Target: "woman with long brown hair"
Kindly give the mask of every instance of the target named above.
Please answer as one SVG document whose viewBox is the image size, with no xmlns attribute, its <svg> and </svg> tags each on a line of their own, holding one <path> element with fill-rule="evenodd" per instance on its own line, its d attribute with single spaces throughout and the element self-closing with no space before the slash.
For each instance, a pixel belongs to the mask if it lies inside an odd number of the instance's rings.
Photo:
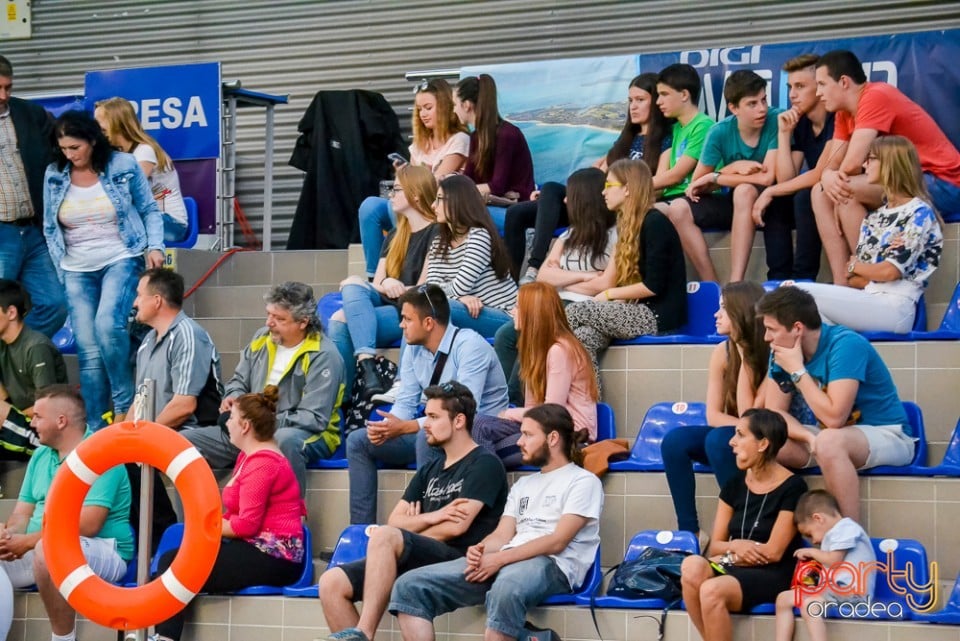
<svg viewBox="0 0 960 641">
<path fill-rule="evenodd" d="M 696 508 L 694 462 L 709 464 L 722 488 L 738 473 L 729 443 L 741 414 L 756 405 L 767 370 L 770 346 L 764 341 L 764 328 L 754 309 L 755 304 L 764 294 L 764 288 L 756 283 L 743 281 L 728 284 L 723 288 L 720 306 L 715 315 L 717 333 L 729 337 L 713 349 L 708 367 L 706 415 L 708 425 L 677 428 L 667 433 L 661 444 L 661 454 L 678 521 L 678 529 L 696 533 L 700 531 Z"/>
<path fill-rule="evenodd" d="M 383 393 L 385 389 L 377 374 L 373 359 L 377 348 L 390 346 L 401 337 L 397 300 L 407 289 L 419 281 L 427 253 L 437 232 L 436 215 L 432 208 L 437 192 L 437 182 L 428 167 L 407 164 L 398 168 L 392 192 L 392 207 L 398 215 L 396 228 L 383 241 L 373 282 L 353 275 L 340 283 L 344 307 L 332 316 L 326 329 L 328 334 L 337 346 L 344 363 L 345 380 L 348 386 L 352 385 L 357 365 L 363 370 L 365 390 L 368 396 Z"/>
<path fill-rule="evenodd" d="M 509 408 L 496 417 L 480 415 L 476 418 L 472 434 L 477 443 L 497 453 L 508 467 L 520 464 L 520 454 L 516 444 L 520 434 L 519 428 L 525 412 L 531 408 L 550 403 L 562 405 L 570 412 L 577 430 L 586 432 L 589 442 L 595 441 L 597 434 L 596 404 L 599 398 L 595 374 L 589 356 L 568 325 L 561 300 L 555 288 L 545 283 L 534 282 L 523 286 L 519 290 L 515 324 L 519 332 L 519 350 L 520 378 L 525 386 L 525 407 Z"/>
<path fill-rule="evenodd" d="M 613 339 L 628 339 L 678 329 L 686 320 L 686 281 L 684 260 L 679 238 L 674 227 L 662 213 L 653 208 L 654 192 L 650 169 L 643 161 L 623 159 L 612 164 L 608 170 L 603 194 L 609 210 L 617 212 L 617 239 L 613 258 L 601 274 L 584 285 L 598 292 L 592 300 L 572 303 L 565 310 L 574 333 L 586 348 L 598 372 L 598 354 L 607 347 Z"/>
</svg>

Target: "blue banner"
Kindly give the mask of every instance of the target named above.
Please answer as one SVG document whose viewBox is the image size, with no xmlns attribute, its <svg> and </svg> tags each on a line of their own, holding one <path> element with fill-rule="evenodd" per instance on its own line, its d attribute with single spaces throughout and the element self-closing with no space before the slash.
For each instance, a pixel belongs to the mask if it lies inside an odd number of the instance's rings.
<svg viewBox="0 0 960 641">
<path fill-rule="evenodd" d="M 783 63 L 802 53 L 822 54 L 834 49 L 848 49 L 862 61 L 868 80 L 889 82 L 927 110 L 955 145 L 960 147 L 960 119 L 955 116 L 960 103 L 960 29 L 768 45 L 752 44 L 741 46 L 598 58 L 515 63 L 463 68 L 460 76 L 488 73 L 497 81 L 501 115 L 522 127 L 533 154 L 536 180 L 540 183 L 550 180 L 565 182 L 568 175 L 577 168 L 589 166 L 606 152 L 626 119 L 626 95 L 630 79 L 639 72 L 656 72 L 673 63 L 687 63 L 697 68 L 703 79 L 700 109 L 718 121 L 730 115 L 721 93 L 725 77 L 739 69 L 751 69 L 768 80 L 769 104 L 783 108 L 789 107 Z"/>
<path fill-rule="evenodd" d="M 145 130 L 156 139 L 166 152 L 175 160 L 219 158 L 221 149 L 221 80 L 219 63 L 192 64 L 87 72 L 85 79 L 85 93 L 88 105 L 91 110 L 97 101 L 117 96 L 123 97 L 131 101 Z"/>
</svg>

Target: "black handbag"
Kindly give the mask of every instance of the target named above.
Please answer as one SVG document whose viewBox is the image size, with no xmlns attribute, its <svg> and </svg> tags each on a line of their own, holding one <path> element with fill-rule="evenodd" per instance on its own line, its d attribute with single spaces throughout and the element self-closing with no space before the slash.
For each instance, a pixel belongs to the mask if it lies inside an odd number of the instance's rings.
<svg viewBox="0 0 960 641">
<path fill-rule="evenodd" d="M 681 578 L 681 565 L 689 553 L 685 552 L 646 547 L 636 559 L 620 564 L 608 570 L 605 576 L 614 573 L 607 590 L 608 595 L 631 599 L 651 598 L 660 599 L 666 602 L 659 619 L 649 615 L 637 615 L 658 621 L 658 641 L 662 641 L 665 631 L 665 622 L 668 611 L 680 602 L 682 597 Z M 595 598 L 602 585 L 602 581 L 591 597 L 591 613 L 598 637 L 602 639 L 595 613 Z"/>
<path fill-rule="evenodd" d="M 358 367 L 351 388 L 350 404 L 344 410 L 344 423 L 342 430 L 344 440 L 350 432 L 367 427 L 366 423 L 372 411 L 377 404 L 367 399 L 362 369 Z M 398 368 L 396 364 L 382 356 L 375 356 L 374 361 L 378 377 L 388 389 L 392 384 L 398 372 Z"/>
</svg>

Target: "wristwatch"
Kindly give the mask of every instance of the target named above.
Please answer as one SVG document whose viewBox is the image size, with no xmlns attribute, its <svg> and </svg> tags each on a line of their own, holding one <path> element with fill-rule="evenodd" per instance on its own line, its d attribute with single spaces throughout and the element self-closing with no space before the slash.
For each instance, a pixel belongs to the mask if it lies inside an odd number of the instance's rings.
<svg viewBox="0 0 960 641">
<path fill-rule="evenodd" d="M 790 378 L 793 383 L 797 384 L 804 375 L 807 374 L 807 370 L 805 368 L 801 368 L 801 369 L 797 371 L 790 374 Z"/>
<path fill-rule="evenodd" d="M 717 171 L 713 172 L 713 183 L 719 185 L 719 177 L 721 176 L 721 172 Z"/>
</svg>

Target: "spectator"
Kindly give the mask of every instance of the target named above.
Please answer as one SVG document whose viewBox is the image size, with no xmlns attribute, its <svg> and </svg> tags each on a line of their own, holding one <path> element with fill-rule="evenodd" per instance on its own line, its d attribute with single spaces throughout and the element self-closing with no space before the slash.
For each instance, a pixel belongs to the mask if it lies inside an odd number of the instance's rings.
<svg viewBox="0 0 960 641">
<path fill-rule="evenodd" d="M 657 81 L 657 105 L 665 117 L 677 121 L 672 125 L 670 154 L 660 156 L 659 165 L 653 177 L 654 189 L 660 192 L 664 202 L 658 206 L 663 210 L 672 199 L 683 195 L 698 162 L 708 133 L 715 123 L 712 119 L 699 111 L 698 103 L 701 91 L 701 80 L 695 68 L 688 64 L 671 64 L 659 73 Z"/>
<path fill-rule="evenodd" d="M 653 185 L 648 167 L 644 162 L 624 159 L 616 162 L 609 168 L 603 194 L 609 210 L 617 212 L 617 242 L 614 255 L 597 283 L 602 290 L 591 300 L 573 303 L 566 308 L 567 316 L 574 333 L 587 349 L 595 371 L 599 373 L 598 356 L 614 338 L 625 339 L 675 330 L 686 321 L 685 266 L 677 232 L 664 215 L 653 207 Z"/>
<path fill-rule="evenodd" d="M 475 186 L 469 178 L 457 174 L 441 180 L 434 207 L 439 225 L 438 233 L 431 246 L 425 268 L 425 282 L 439 285 L 450 300 L 451 320 L 459 327 L 473 329 L 485 337 L 493 337 L 497 329 L 510 319 L 508 313 L 516 304 L 516 284 L 509 275 L 509 259 L 502 241 L 493 226 Z"/>
<path fill-rule="evenodd" d="M 547 261 L 538 272 L 537 280 L 556 287 L 563 305 L 576 301 L 589 300 L 603 289 L 601 276 L 612 258 L 617 239 L 615 213 L 608 210 L 603 197 L 605 174 L 594 167 L 576 171 L 569 178 L 566 198 L 571 226 L 561 234 L 551 248 Z M 517 357 L 518 333 L 512 318 L 497 330 L 494 343 L 497 354 L 508 380 L 510 399 L 515 405 L 524 405 L 523 394 L 520 387 Z"/>
<path fill-rule="evenodd" d="M 333 568 L 321 575 L 319 592 L 327 626 L 334 632 L 328 639 L 335 641 L 367 641 L 373 638 L 387 605 L 396 578 L 419 567 L 462 557 L 467 549 L 492 532 L 504 508 L 507 492 L 506 476 L 500 461 L 474 442 L 471 433 L 477 405 L 469 389 L 455 380 L 424 389 L 427 400 L 425 428 L 430 444 L 441 449 L 444 454 L 418 469 L 385 525 L 372 530 L 365 558 Z M 359 616 L 353 603 L 361 600 L 364 608 Z"/>
<path fill-rule="evenodd" d="M 493 201 L 527 201 L 535 187 L 532 157 L 526 141 L 520 129 L 500 116 L 497 101 L 497 89 L 493 78 L 486 74 L 464 77 L 457 83 L 454 93 L 454 110 L 462 123 L 473 130 L 470 136 L 469 155 L 463 173 L 476 183 L 478 189 L 488 205 Z M 489 206 L 488 210 L 499 233 L 503 233 L 506 209 L 501 206 Z"/>
<path fill-rule="evenodd" d="M 485 639 L 517 639 L 523 630 L 527 611 L 549 595 L 570 592 L 581 585 L 595 557 L 600 540 L 599 523 L 604 497 L 601 483 L 596 476 L 580 467 L 580 452 L 572 418 L 561 405 L 547 404 L 527 411 L 519 443 L 525 463 L 541 468 L 539 472 L 518 479 L 511 489 L 503 515 L 495 531 L 467 550 L 466 557 L 424 567 L 405 574 L 394 585 L 388 609 L 397 616 L 404 641 L 418 641 L 434 638 L 433 618 L 466 606 L 484 605 L 486 613 Z"/>
<path fill-rule="evenodd" d="M 294 472 L 276 442 L 278 387 L 268 384 L 262 393 L 250 393 L 239 396 L 231 406 L 227 427 L 230 442 L 240 451 L 233 474 L 223 490 L 222 538 L 214 565 L 201 590 L 206 593 L 232 592 L 254 585 L 284 586 L 294 583 L 302 573 L 304 564 L 313 560 L 305 557 L 302 517 L 306 515 L 306 507 L 298 492 Z M 171 618 L 156 625 L 156 635 L 151 641 L 179 641 L 185 621 L 185 609 Z M 161 556 L 158 566 L 158 576 L 169 568 L 180 549 L 174 549 Z"/>
<path fill-rule="evenodd" d="M 28 296 L 21 284 L 12 280 L 0 279 L 0 393 L 3 397 L 0 401 L 0 437 L 0 459 L 27 460 L 40 443 L 36 434 L 30 427 L 36 391 L 49 385 L 67 383 L 66 367 L 62 356 L 47 336 L 24 325 L 24 317 L 29 306 Z"/>
<path fill-rule="evenodd" d="M 0 55 L 0 154 L 4 161 L 0 179 L 0 278 L 21 282 L 33 302 L 32 313 L 24 319 L 28 326 L 51 338 L 62 326 L 67 316 L 65 296 L 40 228 L 43 212 L 43 174 L 52 157 L 52 127 L 50 115 L 40 106 L 13 96 L 13 69 L 9 60 Z"/>
<path fill-rule="evenodd" d="M 960 154 L 933 119 L 921 107 L 888 83 L 868 82 L 858 57 L 848 51 L 837 50 L 826 53 L 817 61 L 816 76 L 818 92 L 827 110 L 836 114 L 834 139 L 839 143 L 839 149 L 821 176 L 821 189 L 814 190 L 812 202 L 819 230 L 836 285 L 846 285 L 848 261 L 866 212 L 880 208 L 882 192 L 880 185 L 872 185 L 861 172 L 872 141 L 879 136 L 900 135 L 910 140 L 916 148 L 933 207 L 944 212 L 960 212 Z"/>
<path fill-rule="evenodd" d="M 183 240 L 189 234 L 188 217 L 177 171 L 172 160 L 155 139 L 145 132 L 130 101 L 120 97 L 97 101 L 94 116 L 112 146 L 121 151 L 133 154 L 149 181 L 153 195 L 161 209 L 164 226 L 164 243 L 172 243 Z"/>
<path fill-rule="evenodd" d="M 797 283 L 798 287 L 811 293 L 815 298 L 820 315 L 827 323 L 844 325 L 856 331 L 884 331 L 907 333 L 913 328 L 917 306 L 932 274 L 938 268 L 943 248 L 943 237 L 939 217 L 932 207 L 915 148 L 909 140 L 901 136 L 886 136 L 873 139 L 865 165 L 866 181 L 881 185 L 884 192 L 884 204 L 863 219 L 858 244 L 847 265 L 847 286 L 816 283 Z"/>
<path fill-rule="evenodd" d="M 597 403 L 599 399 L 595 373 L 589 356 L 569 327 L 559 295 L 553 287 L 544 283 L 533 282 L 520 287 L 515 322 L 519 330 L 519 363 L 520 379 L 525 383 L 525 406 L 504 409 L 498 416 L 478 415 L 474 432 L 477 443 L 495 452 L 508 468 L 519 466 L 521 457 L 518 445 L 521 423 L 526 412 L 534 407 L 548 403 L 563 406 L 573 418 L 576 432 L 585 432 L 587 441 L 595 442 L 597 438 Z"/>
<path fill-rule="evenodd" d="M 859 517 L 859 482 L 856 471 L 882 465 L 907 465 L 913 459 L 915 445 L 906 415 L 889 371 L 872 345 L 862 336 L 843 326 L 822 324 L 815 300 L 809 293 L 796 287 L 783 286 L 765 295 L 757 304 L 757 313 L 763 316 L 765 339 L 771 346 L 772 358 L 768 374 L 773 381 L 765 386 L 765 406 L 784 414 L 789 429 L 789 440 L 780 453 L 779 461 L 794 469 L 819 464 L 827 489 L 838 499 L 843 514 L 855 520 Z M 786 414 L 793 397 L 802 396 L 812 416 L 802 421 Z"/>
<path fill-rule="evenodd" d="M 186 430 L 184 434 L 214 469 L 225 469 L 235 464 L 240 450 L 226 439 L 221 427 L 239 396 L 264 390 L 269 384 L 279 387 L 279 398 L 276 404 L 276 440 L 280 449 L 290 462 L 303 497 L 306 489 L 306 464 L 311 461 L 330 457 L 340 444 L 339 409 L 344 390 L 342 361 L 332 343 L 324 340 L 316 313 L 316 303 L 311 286 L 298 282 L 288 281 L 272 287 L 266 296 L 266 326 L 257 332 L 242 353 L 234 375 L 226 384 L 219 425 Z"/>
<path fill-rule="evenodd" d="M 710 130 L 699 162 L 685 191 L 685 198 L 672 201 L 667 209 L 667 214 L 678 230 L 684 249 L 702 280 L 718 281 L 701 229 L 731 229 L 731 282 L 743 280 L 748 264 L 755 231 L 755 223 L 752 217 L 753 205 L 761 191 L 774 182 L 777 141 L 777 110 L 768 109 L 765 80 L 753 71 L 740 70 L 732 73 L 724 83 L 724 98 L 733 116 L 719 123 Z M 791 275 L 770 268 L 769 278 L 780 278 Z M 721 187 L 729 188 L 719 192 L 713 191 Z M 771 262 L 778 259 L 770 256 Z"/>
<path fill-rule="evenodd" d="M 566 189 L 560 183 L 547 182 L 540 190 L 536 199 L 509 207 L 506 214 L 504 240 L 510 254 L 514 276 L 518 278 L 526 247 L 526 231 L 531 228 L 535 230 L 528 260 L 528 267 L 520 281 L 520 285 L 536 280 L 538 272 L 545 260 L 555 231 L 558 227 L 572 224 L 566 203 Z M 626 121 L 617 139 L 606 155 L 593 164 L 604 173 L 610 164 L 622 158 L 646 161 L 652 173 L 657 171 L 661 153 L 670 148 L 670 122 L 655 105 L 657 74 L 645 73 L 634 77 L 628 88 L 628 112 Z"/>
<path fill-rule="evenodd" d="M 787 440 L 787 427 L 782 417 L 773 411 L 762 409 L 749 409 L 738 422 L 731 442 L 738 468 L 745 471 L 745 475 L 737 475 L 721 489 L 711 542 L 702 555 L 691 555 L 683 561 L 681 572 L 683 600 L 691 621 L 703 639 L 733 639 L 731 613 L 748 612 L 757 604 L 773 602 L 779 593 L 790 587 L 795 563 L 793 553 L 803 545 L 792 517 L 798 500 L 807 488 L 805 481 L 776 462 L 777 453 Z"/>
<path fill-rule="evenodd" d="M 136 293 L 137 278 L 144 268 L 162 267 L 165 262 L 161 213 L 142 171 L 133 156 L 112 149 L 96 121 L 83 111 L 69 111 L 57 118 L 54 129 L 58 144 L 55 161 L 46 169 L 44 193 L 44 232 L 53 262 L 66 289 L 69 312 L 77 346 L 81 388 L 91 427 L 96 429 L 110 422 L 123 420 L 133 400 L 134 382 L 130 356 L 129 316 Z"/>
<path fill-rule="evenodd" d="M 444 79 L 425 80 L 417 85 L 412 118 L 413 143 L 409 146 L 410 165 L 427 167 L 439 181 L 445 176 L 462 170 L 469 152 L 470 138 L 454 111 L 452 89 Z M 383 234 L 393 229 L 397 219 L 392 200 L 376 197 L 367 197 L 361 205 L 359 211 L 359 226 L 366 266 L 366 275 L 368 279 L 375 277 L 383 243 Z M 395 162 L 395 168 L 399 170 L 403 163 Z"/>
<path fill-rule="evenodd" d="M 441 289 L 433 285 L 425 285 L 408 291 L 399 298 L 401 326 L 407 345 L 400 362 L 401 388 L 391 412 L 377 410 L 382 420 L 369 422 L 366 430 L 357 430 L 348 434 L 346 447 L 350 487 L 350 523 L 372 523 L 377 521 L 377 462 L 404 466 L 416 461 L 421 467 L 436 456 L 429 446 L 426 433 L 421 430 L 427 419 L 422 416 L 419 408 L 426 388 L 455 379 L 474 392 L 478 412 L 496 415 L 508 406 L 505 378 L 492 348 L 477 332 L 454 326 L 450 321 L 449 304 Z"/>
<path fill-rule="evenodd" d="M 761 384 L 765 380 L 770 348 L 764 340 L 764 328 L 755 311 L 755 304 L 765 293 L 759 284 L 744 281 L 724 285 L 719 310 L 715 313 L 717 334 L 726 335 L 728 339 L 714 348 L 709 362 L 706 401 L 707 426 L 688 426 L 672 430 L 663 436 L 661 452 L 665 472 L 677 516 L 679 529 L 699 534 L 704 550 L 710 533 L 700 531 L 695 500 L 694 462 L 706 463 L 713 471 L 721 488 L 726 486 L 739 473 L 729 443 L 734 433 L 734 427 L 744 412 L 762 402 Z"/>
<path fill-rule="evenodd" d="M 868 571 L 860 575 L 836 565 L 843 562 L 858 571 L 876 562 L 875 552 L 869 536 L 856 521 L 842 516 L 836 499 L 825 490 L 812 490 L 801 496 L 797 504 L 794 516 L 798 530 L 806 539 L 819 548 L 800 548 L 793 553 L 799 562 L 818 563 L 831 578 L 830 585 L 816 594 L 805 594 L 798 605 L 811 641 L 827 641 L 824 616 L 813 616 L 809 609 L 811 604 L 828 602 L 837 603 L 871 603 L 877 574 Z M 797 589 L 790 589 L 779 594 L 776 603 L 776 641 L 792 641 L 795 627 L 794 611 Z M 838 594 L 833 587 L 850 589 L 844 594 Z M 864 577 L 866 584 L 861 584 L 857 577 Z"/>
<path fill-rule="evenodd" d="M 84 413 L 84 401 L 74 388 L 64 385 L 52 385 L 37 391 L 32 422 L 41 444 L 29 462 L 16 504 L 5 524 L 0 526 L 0 638 L 5 638 L 13 617 L 13 588 L 23 588 L 36 584 L 48 616 L 53 641 L 76 641 L 76 613 L 54 584 L 46 564 L 41 538 L 41 530 L 50 487 L 61 464 L 90 433 L 86 431 L 87 418 Z M 80 511 L 80 544 L 89 569 L 104 581 L 115 582 L 122 578 L 134 553 L 134 543 L 128 520 L 131 498 L 130 488 L 124 468 L 117 466 L 99 475 L 87 493 Z"/>
<path fill-rule="evenodd" d="M 820 266 L 821 245 L 811 202 L 811 188 L 819 182 L 823 170 L 840 144 L 833 140 L 834 114 L 827 111 L 817 92 L 815 69 L 819 57 L 814 54 L 803 54 L 787 61 L 783 68 L 787 75 L 787 85 L 791 107 L 778 115 L 778 140 L 775 170 L 776 183 L 763 190 L 754 204 L 753 217 L 755 224 L 766 227 L 764 240 L 768 261 L 775 258 L 782 267 L 774 271 L 793 272 L 791 278 L 815 280 Z M 793 225 L 796 230 L 796 253 L 794 250 L 787 217 L 774 215 L 765 219 L 764 214 L 775 198 L 792 195 Z M 801 172 L 805 164 L 807 169 Z"/>
<path fill-rule="evenodd" d="M 384 239 L 372 284 L 353 275 L 340 283 L 344 308 L 333 315 L 327 327 L 327 333 L 336 345 L 344 362 L 345 382 L 349 388 L 354 382 L 356 366 L 360 368 L 368 397 L 383 393 L 386 389 L 376 372 L 373 359 L 377 347 L 387 347 L 400 339 L 398 299 L 408 288 L 417 284 L 421 276 L 427 252 L 437 234 L 436 215 L 432 208 L 437 192 L 437 181 L 426 167 L 415 165 L 403 165 L 397 169 L 397 176 L 393 186 L 391 204 L 398 216 L 396 229 Z"/>
</svg>

